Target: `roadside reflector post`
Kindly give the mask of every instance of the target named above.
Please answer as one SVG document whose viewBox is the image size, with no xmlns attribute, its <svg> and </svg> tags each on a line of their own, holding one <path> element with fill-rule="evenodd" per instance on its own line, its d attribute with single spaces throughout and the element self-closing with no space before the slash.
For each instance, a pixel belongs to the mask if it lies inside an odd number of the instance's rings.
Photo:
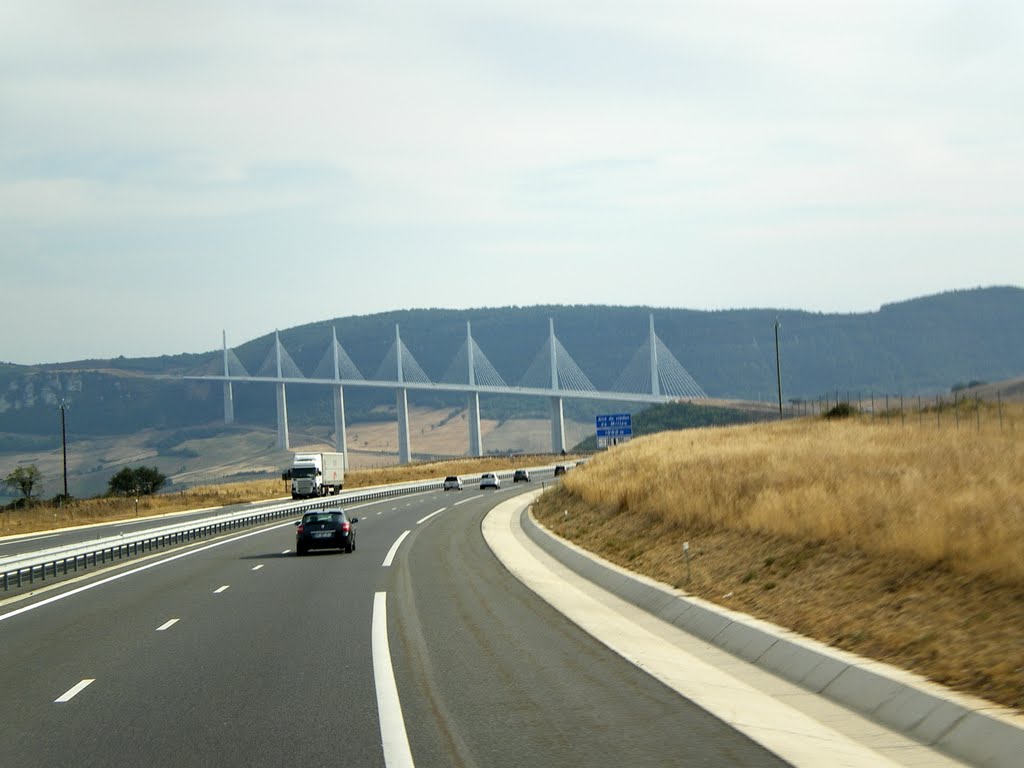
<svg viewBox="0 0 1024 768">
<path fill-rule="evenodd" d="M 686 583 L 690 583 L 691 577 L 690 550 L 689 543 L 687 540 L 683 545 L 683 550 L 685 558 L 687 571 Z"/>
</svg>

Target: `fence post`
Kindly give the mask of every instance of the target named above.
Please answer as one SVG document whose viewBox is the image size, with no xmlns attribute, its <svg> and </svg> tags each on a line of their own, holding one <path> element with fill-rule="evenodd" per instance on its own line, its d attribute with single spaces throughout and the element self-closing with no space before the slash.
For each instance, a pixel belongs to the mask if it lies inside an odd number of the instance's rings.
<svg viewBox="0 0 1024 768">
<path fill-rule="evenodd" d="M 999 417 L 1000 427 L 1000 431 L 1004 430 L 1003 429 L 1003 416 L 1001 400 L 1001 390 L 997 390 L 997 396 Z"/>
</svg>

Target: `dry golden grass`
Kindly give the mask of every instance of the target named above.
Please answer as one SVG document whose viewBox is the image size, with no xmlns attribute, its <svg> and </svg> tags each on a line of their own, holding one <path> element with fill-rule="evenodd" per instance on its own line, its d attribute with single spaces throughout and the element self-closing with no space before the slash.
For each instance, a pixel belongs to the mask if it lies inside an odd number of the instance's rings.
<svg viewBox="0 0 1024 768">
<path fill-rule="evenodd" d="M 1000 429 L 937 428 L 866 419 L 830 422 L 819 419 L 659 434 L 594 457 L 584 468 L 568 474 L 560 488 L 543 496 L 533 511 L 550 529 L 624 566 L 729 607 L 752 614 L 845 649 L 915 670 L 937 681 L 1011 707 L 1024 708 L 1024 449 L 1024 410 L 1018 407 Z M 689 578 L 682 552 L 683 541 L 690 542 L 692 560 Z"/>
<path fill-rule="evenodd" d="M 941 564 L 968 575 L 986 575 L 1009 584 L 1024 585 L 1024 442 L 1019 431 L 935 430 L 860 420 L 831 421 L 811 419 L 727 429 L 710 429 L 658 434 L 595 458 L 585 472 L 567 476 L 565 487 L 588 504 L 611 505 L 620 511 L 641 511 L 648 518 L 686 529 L 727 528 L 815 541 L 834 541 L 866 551 L 912 557 L 925 564 Z"/>
<path fill-rule="evenodd" d="M 137 506 L 134 498 L 99 498 L 71 501 L 63 505 L 35 504 L 28 508 L 11 510 L 0 513 L 0 535 L 9 535 L 137 517 L 145 517 L 187 510 L 266 500 L 289 496 L 288 486 L 282 480 L 255 480 L 195 487 L 184 491 L 138 498 Z M 522 456 L 514 459 L 503 457 L 488 457 L 394 466 L 372 469 L 351 470 L 346 475 L 345 489 L 442 477 L 451 474 L 475 474 L 485 471 L 499 471 L 551 462 L 551 456 Z"/>
</svg>

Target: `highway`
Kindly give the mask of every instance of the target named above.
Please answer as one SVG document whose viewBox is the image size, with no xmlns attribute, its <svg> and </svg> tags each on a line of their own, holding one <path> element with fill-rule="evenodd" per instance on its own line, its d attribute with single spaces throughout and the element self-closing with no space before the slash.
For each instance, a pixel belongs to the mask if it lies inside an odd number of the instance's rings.
<svg viewBox="0 0 1024 768">
<path fill-rule="evenodd" d="M 199 520 L 218 515 L 242 512 L 254 512 L 263 507 L 273 506 L 291 500 L 284 497 L 278 500 L 229 505 L 201 510 L 192 510 L 136 519 L 132 518 L 102 523 L 0 538 L 0 558 L 4 558 L 32 553 L 40 549 L 86 543 L 107 537 L 138 532 L 162 526 L 180 524 L 194 520 Z"/>
<path fill-rule="evenodd" d="M 0 747 L 6 765 L 287 766 L 558 766 L 762 766 L 785 765 L 770 753 L 598 643 L 519 583 L 492 555 L 479 530 L 485 513 L 498 501 L 528 488 L 506 485 L 499 491 L 428 492 L 346 507 L 360 519 L 355 553 L 322 552 L 296 558 L 291 520 L 207 540 L 69 580 L 0 603 Z"/>
</svg>

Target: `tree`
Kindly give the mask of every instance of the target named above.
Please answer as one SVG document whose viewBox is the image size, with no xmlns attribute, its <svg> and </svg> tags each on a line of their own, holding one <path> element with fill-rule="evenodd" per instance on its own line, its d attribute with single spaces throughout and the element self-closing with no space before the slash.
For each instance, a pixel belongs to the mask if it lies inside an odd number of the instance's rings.
<svg viewBox="0 0 1024 768">
<path fill-rule="evenodd" d="M 35 464 L 18 467 L 9 474 L 3 481 L 4 486 L 14 491 L 18 491 L 27 502 L 31 501 L 34 492 L 38 495 L 42 487 L 42 474 Z"/>
<path fill-rule="evenodd" d="M 135 468 L 125 467 L 118 471 L 108 482 L 108 490 L 111 495 L 151 495 L 155 493 L 166 484 L 168 478 L 155 467 L 143 467 Z"/>
</svg>

